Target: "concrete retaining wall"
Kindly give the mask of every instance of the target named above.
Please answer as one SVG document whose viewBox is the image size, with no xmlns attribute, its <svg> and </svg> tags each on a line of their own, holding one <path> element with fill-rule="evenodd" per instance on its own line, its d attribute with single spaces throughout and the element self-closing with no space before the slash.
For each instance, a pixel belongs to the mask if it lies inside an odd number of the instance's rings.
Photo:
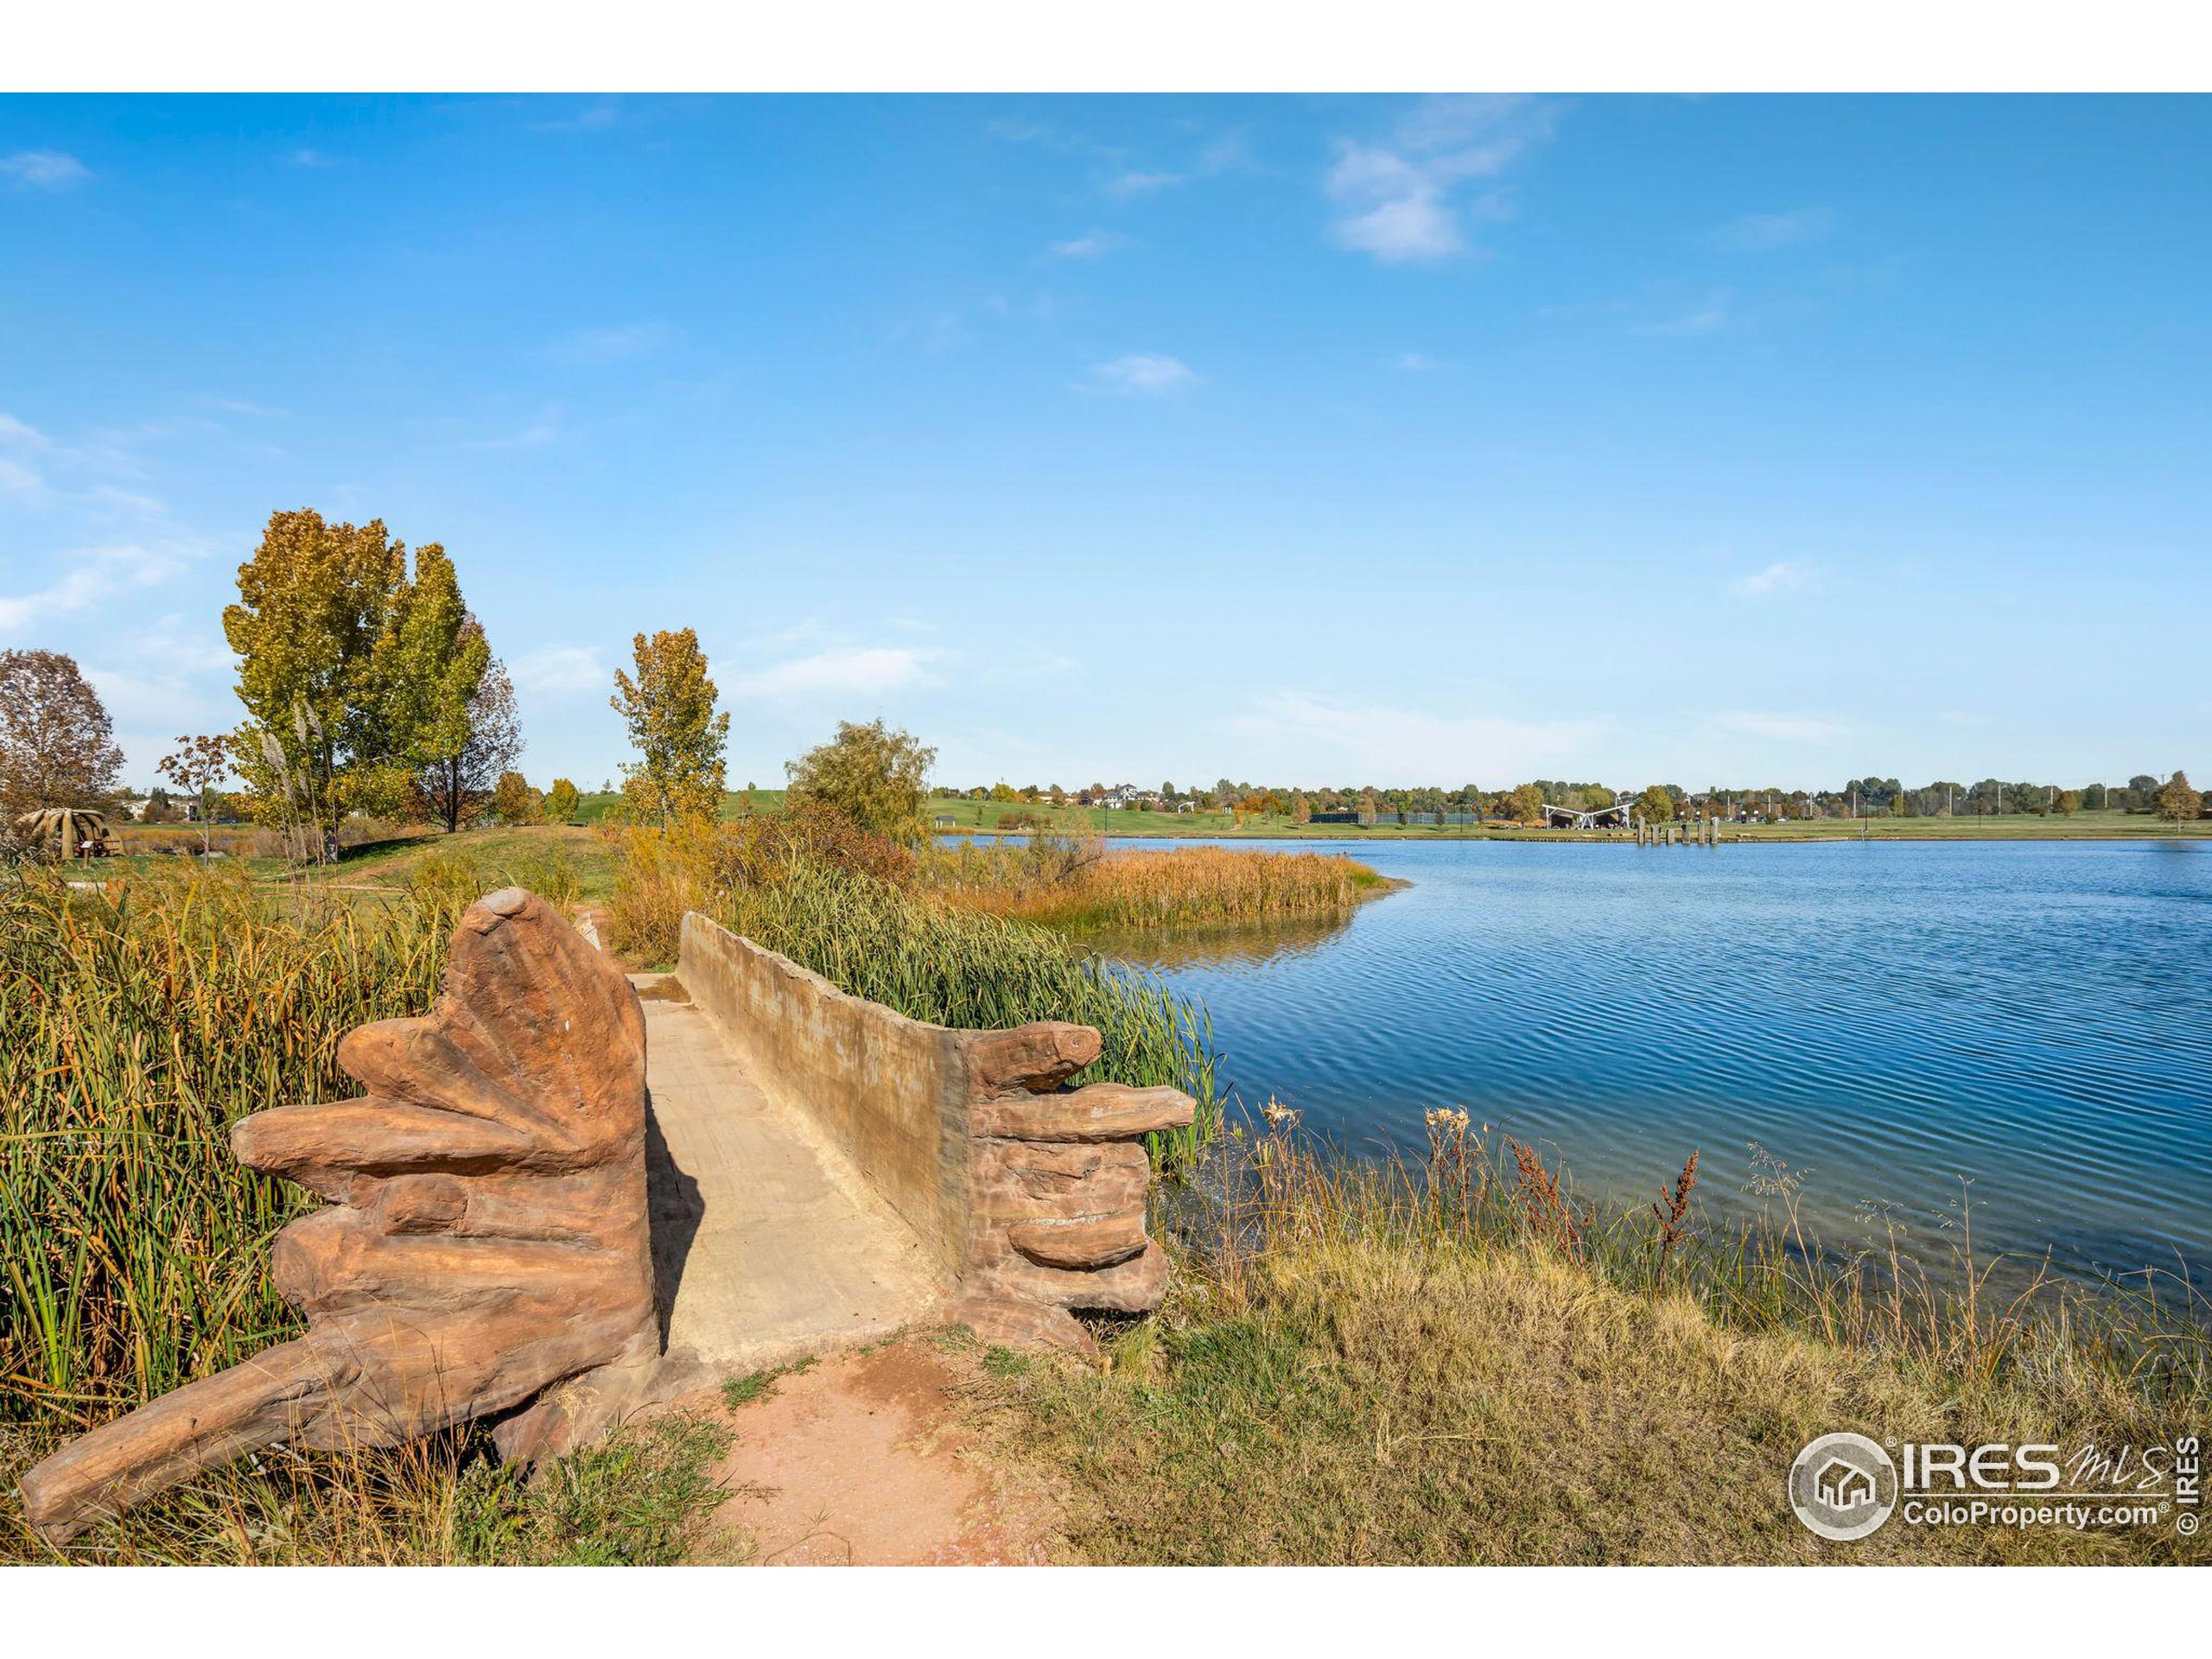
<svg viewBox="0 0 2212 1659">
<path fill-rule="evenodd" d="M 985 1341 L 1047 1344 L 1094 1352 L 1091 1337 L 1067 1310 L 1078 1307 L 1135 1312 L 1158 1307 L 1166 1286 L 1167 1258 L 1147 1235 L 1147 1134 L 1192 1124 L 1195 1103 L 1179 1089 L 1099 1083 L 1076 1089 L 1068 1081 L 1100 1058 L 1102 1033 L 1091 1027 L 1049 1020 L 1001 1031 L 956 1030 L 925 1024 L 844 993 L 827 980 L 692 912 L 683 920 L 677 976 L 696 1007 L 721 1028 L 748 1075 L 777 1101 L 817 1124 L 915 1231 L 960 1298 L 949 1312 Z"/>
<path fill-rule="evenodd" d="M 951 1281 L 964 1269 L 969 1236 L 969 1139 L 966 1063 L 959 1033 L 907 1019 L 887 1007 L 849 995 L 825 979 L 692 912 L 683 920 L 677 975 L 696 1004 L 722 1029 L 754 1077 L 782 1103 L 808 1116 L 847 1154 L 929 1249 Z"/>
</svg>

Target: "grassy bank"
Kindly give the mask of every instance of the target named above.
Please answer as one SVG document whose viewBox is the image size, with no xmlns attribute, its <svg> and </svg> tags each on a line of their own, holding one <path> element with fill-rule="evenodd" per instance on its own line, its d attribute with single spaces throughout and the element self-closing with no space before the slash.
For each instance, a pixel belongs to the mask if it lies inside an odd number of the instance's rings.
<svg viewBox="0 0 2212 1659">
<path fill-rule="evenodd" d="M 1332 1161 L 1285 1131 L 1267 1133 L 1237 1165 L 1221 1217 L 1186 1245 L 1166 1309 L 1114 1340 L 1108 1370 L 1040 1364 L 1000 1387 L 1035 1454 L 1070 1481 L 1071 1541 L 1094 1560 L 1156 1563 L 1618 1563 L 1877 1561 L 2212 1561 L 2212 1547 L 2164 1523 L 2119 1532 L 1891 1524 L 1859 1544 L 1827 1544 L 1798 1524 L 1783 1493 L 1790 1461 L 1816 1435 L 1848 1427 L 1882 1440 L 2142 1446 L 2200 1428 L 2212 1403 L 2201 1304 L 2076 1292 L 1989 1305 L 1977 1295 L 1988 1266 L 1964 1260 L 1956 1287 L 1940 1289 L 1902 1264 L 1821 1257 L 1782 1217 L 1765 1233 L 1704 1236 L 1691 1192 L 1670 1189 L 1660 1211 L 1594 1217 L 1524 1149 L 1492 1151 L 1447 1116 L 1427 1162 L 1378 1168 Z"/>
<path fill-rule="evenodd" d="M 1104 1039 L 1101 1059 L 1080 1078 L 1186 1088 L 1199 1103 L 1195 1126 L 1158 1139 L 1154 1154 L 1174 1161 L 1185 1159 L 1213 1135 L 1221 1116 L 1210 1026 L 1202 1007 L 1139 974 L 1117 969 L 1041 927 L 962 908 L 922 891 L 914 855 L 831 825 L 760 816 L 737 823 L 622 831 L 615 844 L 616 880 L 608 908 L 611 944 L 643 966 L 674 962 L 683 914 L 692 909 L 827 977 L 849 993 L 882 1003 L 914 1019 L 954 1027 L 1001 1028 L 1046 1019 L 1094 1025 Z"/>
<path fill-rule="evenodd" d="M 1193 847 L 1161 850 L 1109 850 L 1097 837 L 1065 838 L 1039 834 L 1020 842 L 932 848 L 923 857 L 920 875 L 931 893 L 964 908 L 1075 932 L 1138 931 L 1342 919 L 1361 901 L 1399 885 L 1343 855 Z"/>
<path fill-rule="evenodd" d="M 10 1497 L 0 1497 L 0 1566 L 67 1560 L 79 1564 L 238 1566 L 666 1565 L 688 1560 L 708 1518 L 728 1496 L 713 1485 L 711 1466 L 729 1442 L 726 1427 L 707 1418 L 659 1417 L 562 1460 L 533 1478 L 498 1462 L 488 1436 L 475 1429 L 454 1431 L 391 1451 L 312 1453 L 281 1447 L 263 1451 L 251 1462 L 193 1478 L 117 1522 L 93 1529 L 59 1553 L 29 1531 Z M 0 1424 L 0 1491 L 11 1494 L 21 1472 L 53 1445 L 50 1433 Z"/>
</svg>

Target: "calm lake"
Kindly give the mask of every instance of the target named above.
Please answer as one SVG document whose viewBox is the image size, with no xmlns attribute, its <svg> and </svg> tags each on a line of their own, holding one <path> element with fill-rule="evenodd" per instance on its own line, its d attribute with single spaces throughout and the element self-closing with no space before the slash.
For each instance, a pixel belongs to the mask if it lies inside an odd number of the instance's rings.
<svg viewBox="0 0 2212 1659">
<path fill-rule="evenodd" d="M 1724 1212 L 1758 1208 L 1754 1144 L 1802 1177 L 1802 1210 L 1832 1247 L 1903 1229 L 1916 1255 L 1947 1257 L 1965 1195 L 1977 1250 L 2043 1255 L 2068 1274 L 2100 1276 L 2159 1266 L 2212 1287 L 2212 848 L 2158 843 L 1774 844 L 1644 850 L 1620 844 L 1372 842 L 1347 850 L 1412 887 L 1367 903 L 1347 926 L 1160 952 L 1124 944 L 1115 950 L 1208 1005 L 1230 1084 L 1249 1110 L 1275 1096 L 1346 1149 L 1423 1145 L 1422 1109 L 1450 1104 L 1565 1160 L 1586 1195 L 1650 1198 L 1700 1149 L 1703 1200 Z"/>
</svg>

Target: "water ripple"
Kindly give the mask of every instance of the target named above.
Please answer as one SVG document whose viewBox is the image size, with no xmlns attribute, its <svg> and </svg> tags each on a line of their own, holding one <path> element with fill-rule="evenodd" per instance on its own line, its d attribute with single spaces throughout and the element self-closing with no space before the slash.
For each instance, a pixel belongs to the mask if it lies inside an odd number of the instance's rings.
<svg viewBox="0 0 2212 1659">
<path fill-rule="evenodd" d="M 1560 1149 L 1587 1192 L 1643 1195 L 1699 1147 L 1713 1203 L 1745 1205 L 1750 1141 L 1809 1172 L 1806 1201 L 1817 1219 L 1847 1230 L 1862 1202 L 1880 1198 L 1923 1228 L 1969 1198 L 1977 1241 L 2089 1274 L 2212 1263 L 2212 978 L 2203 971 L 2212 931 L 2212 861 L 2145 843 L 1745 845 L 1713 851 L 1568 844 L 1376 842 L 1357 855 L 1414 887 L 1363 907 L 1350 927 L 1278 950 L 1156 963 L 1166 980 L 1206 1000 L 1231 1081 L 1248 1102 L 1281 1095 L 1343 1144 L 1419 1142 L 1422 1109 L 1448 1103 Z"/>
</svg>

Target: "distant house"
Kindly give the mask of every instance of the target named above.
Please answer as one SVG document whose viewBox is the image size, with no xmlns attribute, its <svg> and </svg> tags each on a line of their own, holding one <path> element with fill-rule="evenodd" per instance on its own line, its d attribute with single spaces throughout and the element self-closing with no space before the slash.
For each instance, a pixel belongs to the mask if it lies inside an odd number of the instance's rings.
<svg viewBox="0 0 2212 1659">
<path fill-rule="evenodd" d="M 198 803 L 188 798 L 171 798 L 165 805 L 172 822 L 188 823 L 198 822 L 199 815 Z M 120 804 L 121 809 L 135 822 L 145 822 L 149 810 L 155 804 L 151 796 L 144 798 L 126 798 Z"/>
</svg>

